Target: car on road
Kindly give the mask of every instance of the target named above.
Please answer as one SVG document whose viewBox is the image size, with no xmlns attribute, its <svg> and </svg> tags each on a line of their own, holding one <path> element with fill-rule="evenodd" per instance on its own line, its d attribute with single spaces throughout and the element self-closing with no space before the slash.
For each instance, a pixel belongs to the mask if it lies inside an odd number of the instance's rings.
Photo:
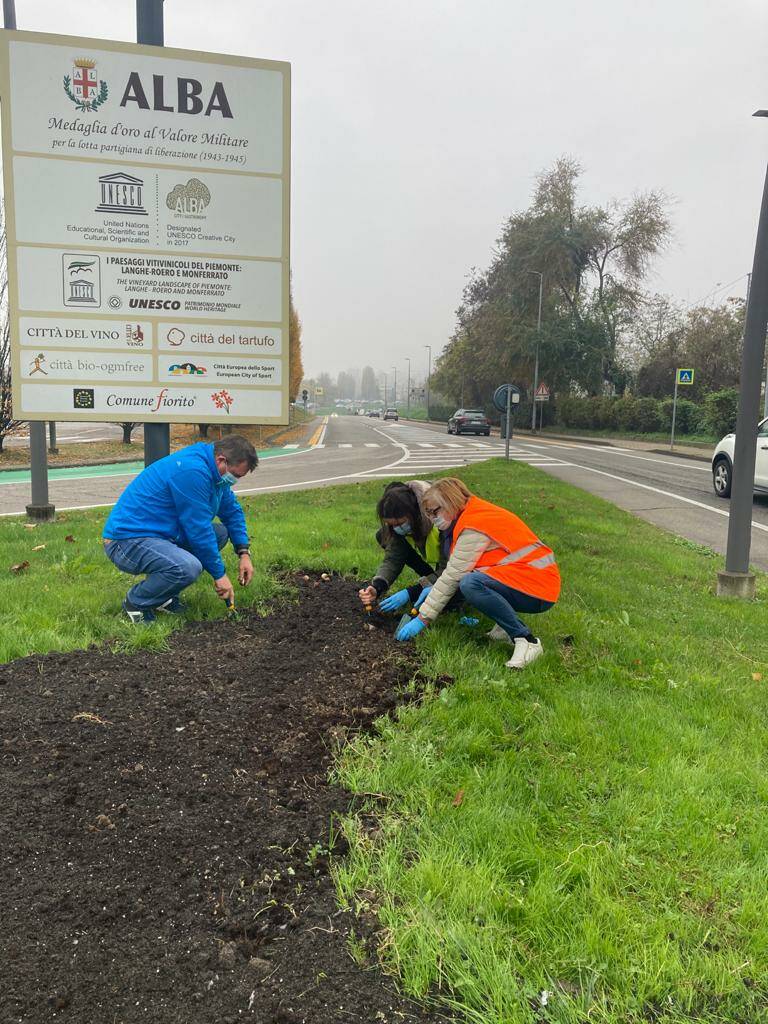
<svg viewBox="0 0 768 1024">
<path fill-rule="evenodd" d="M 456 435 L 467 433 L 490 435 L 490 424 L 483 410 L 459 408 L 447 422 L 447 433 Z"/>
<path fill-rule="evenodd" d="M 735 433 L 728 433 L 716 446 L 712 460 L 713 487 L 716 495 L 722 498 L 730 498 L 732 485 Z M 760 494 L 768 494 L 768 417 L 759 423 L 757 431 L 754 492 Z"/>
<path fill-rule="evenodd" d="M 384 421 L 390 420 L 395 421 L 399 421 L 399 417 L 397 409 L 393 408 L 389 408 L 385 410 L 383 417 Z"/>
<path fill-rule="evenodd" d="M 379 410 L 372 410 L 367 413 L 368 418 L 380 418 L 381 415 Z"/>
</svg>

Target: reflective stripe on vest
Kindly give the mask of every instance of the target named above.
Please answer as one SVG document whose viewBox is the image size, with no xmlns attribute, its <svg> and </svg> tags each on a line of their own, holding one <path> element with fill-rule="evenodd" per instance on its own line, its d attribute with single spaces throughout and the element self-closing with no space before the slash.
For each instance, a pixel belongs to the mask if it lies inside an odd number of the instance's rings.
<svg viewBox="0 0 768 1024">
<path fill-rule="evenodd" d="M 497 563 L 497 565 L 505 565 L 519 561 L 540 547 L 544 546 L 542 542 L 537 542 L 526 546 L 508 554 Z M 535 565 L 535 562 L 530 562 L 529 565 Z"/>
</svg>

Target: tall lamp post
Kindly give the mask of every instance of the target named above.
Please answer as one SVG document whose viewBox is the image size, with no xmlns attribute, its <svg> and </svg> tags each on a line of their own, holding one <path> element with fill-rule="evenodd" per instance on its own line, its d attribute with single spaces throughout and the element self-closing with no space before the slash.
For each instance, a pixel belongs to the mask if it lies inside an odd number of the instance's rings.
<svg viewBox="0 0 768 1024">
<path fill-rule="evenodd" d="M 536 432 L 536 394 L 538 387 L 539 361 L 539 355 L 541 324 L 543 288 L 543 273 L 532 270 L 528 272 L 539 277 L 538 321 L 537 324 L 537 335 L 535 353 L 532 410 L 532 430 Z"/>
<path fill-rule="evenodd" d="M 387 404 L 387 373 L 385 372 L 383 373 L 384 381 L 384 387 L 383 391 L 384 395 L 384 409 L 386 412 Z"/>
<path fill-rule="evenodd" d="M 410 417 L 410 392 L 411 388 L 410 381 L 411 377 L 410 373 L 411 369 L 411 361 L 409 357 L 404 357 L 408 365 L 407 382 L 407 416 Z"/>
<path fill-rule="evenodd" d="M 428 422 L 430 418 L 430 385 L 432 352 L 431 345 L 423 345 L 428 351 L 429 355 L 427 380 L 426 381 L 426 418 Z"/>
<path fill-rule="evenodd" d="M 768 171 L 765 180 L 758 225 L 742 348 L 739 396 L 733 463 L 733 470 L 725 570 L 718 573 L 717 594 L 753 598 L 755 591 L 755 576 L 750 571 L 751 523 L 756 455 L 756 426 L 759 416 L 760 387 L 768 322 Z M 758 110 L 754 116 L 768 117 L 768 110 Z"/>
<path fill-rule="evenodd" d="M 396 366 L 392 366 L 393 375 L 393 398 L 392 403 L 393 407 L 397 408 L 397 373 Z"/>
</svg>

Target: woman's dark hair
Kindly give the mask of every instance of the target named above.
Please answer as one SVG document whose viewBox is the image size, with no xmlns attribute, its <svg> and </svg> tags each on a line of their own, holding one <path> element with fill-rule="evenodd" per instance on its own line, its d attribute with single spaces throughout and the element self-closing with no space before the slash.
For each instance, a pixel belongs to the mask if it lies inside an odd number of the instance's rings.
<svg viewBox="0 0 768 1024">
<path fill-rule="evenodd" d="M 413 539 L 422 546 L 430 529 L 425 529 L 424 517 L 422 513 L 416 493 L 404 483 L 399 481 L 388 484 L 377 504 L 376 512 L 386 532 L 389 528 L 383 520 L 407 518 L 411 526 Z"/>
</svg>

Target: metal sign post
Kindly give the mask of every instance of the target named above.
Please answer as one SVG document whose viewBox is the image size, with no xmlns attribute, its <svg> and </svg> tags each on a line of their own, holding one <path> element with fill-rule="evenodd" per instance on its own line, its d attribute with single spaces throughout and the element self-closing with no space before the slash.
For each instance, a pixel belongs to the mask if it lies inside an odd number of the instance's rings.
<svg viewBox="0 0 768 1024">
<path fill-rule="evenodd" d="M 31 482 L 31 502 L 25 507 L 29 518 L 42 521 L 53 520 L 56 508 L 49 502 L 48 471 L 45 422 L 29 421 L 29 435 Z M 15 30 L 17 26 L 14 0 L 3 0 L 4 28 Z"/>
<path fill-rule="evenodd" d="M 496 409 L 505 414 L 505 434 L 506 438 L 505 457 L 509 462 L 510 452 L 510 437 L 512 433 L 514 420 L 511 416 L 512 409 L 518 407 L 520 400 L 520 389 L 512 384 L 505 384 L 498 387 L 494 393 L 492 401 Z"/>
<path fill-rule="evenodd" d="M 693 385 L 695 372 L 693 368 L 677 368 L 675 372 L 675 381 L 672 416 L 671 433 L 670 449 L 674 449 L 676 417 L 676 410 L 678 395 L 678 385 Z"/>
</svg>

